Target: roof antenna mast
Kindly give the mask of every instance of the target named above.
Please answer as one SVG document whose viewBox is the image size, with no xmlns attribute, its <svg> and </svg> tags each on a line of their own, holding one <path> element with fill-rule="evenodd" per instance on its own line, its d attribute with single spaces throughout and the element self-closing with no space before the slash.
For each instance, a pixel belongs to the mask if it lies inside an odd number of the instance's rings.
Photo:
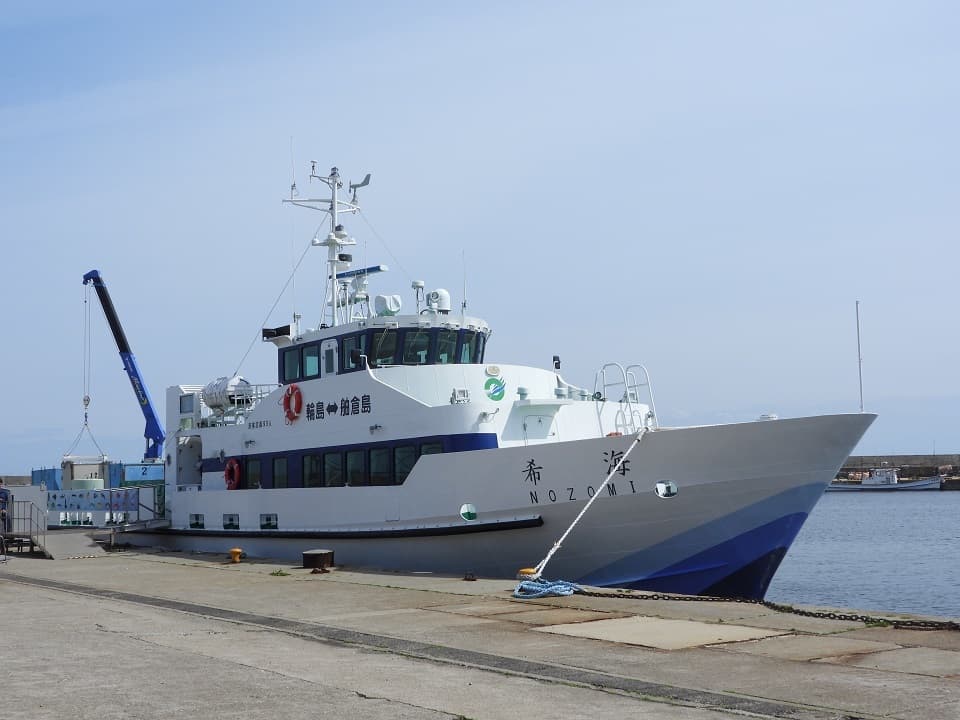
<svg viewBox="0 0 960 720">
<path fill-rule="evenodd" d="M 357 201 L 357 190 L 370 184 L 369 172 L 362 181 L 348 186 L 352 195 L 349 201 L 340 199 L 339 193 L 343 186 L 338 167 L 332 167 L 328 176 L 317 175 L 317 161 L 311 161 L 309 181 L 317 180 L 327 185 L 331 193 L 329 198 L 302 198 L 293 197 L 282 201 L 293 205 L 327 213 L 330 218 L 330 230 L 326 237 L 321 239 L 319 232 L 311 244 L 315 246 L 324 246 L 328 248 L 327 266 L 327 280 L 329 291 L 329 313 L 325 310 L 323 319 L 329 318 L 329 326 L 336 326 L 347 321 L 348 307 L 351 301 L 348 292 L 349 276 L 345 274 L 353 262 L 352 254 L 342 251 L 347 247 L 356 245 L 356 240 L 348 235 L 339 221 L 339 214 L 344 213 L 359 213 L 360 207 Z"/>
</svg>

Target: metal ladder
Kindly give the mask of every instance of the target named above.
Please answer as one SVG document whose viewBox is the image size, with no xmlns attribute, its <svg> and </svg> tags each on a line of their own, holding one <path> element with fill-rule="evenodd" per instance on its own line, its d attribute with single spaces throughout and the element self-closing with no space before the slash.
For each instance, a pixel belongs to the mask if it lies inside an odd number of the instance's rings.
<svg viewBox="0 0 960 720">
<path fill-rule="evenodd" d="M 648 372 L 642 364 L 631 364 L 626 369 L 618 363 L 607 363 L 600 368 L 595 376 L 594 395 L 601 432 L 603 432 L 603 407 L 602 402 L 616 399 L 619 404 L 614 417 L 615 432 L 619 432 L 625 435 L 638 433 L 640 429 L 655 429 L 659 427 L 651 383 Z M 645 393 L 649 401 L 649 411 L 645 412 L 640 408 L 642 387 L 646 389 Z"/>
</svg>

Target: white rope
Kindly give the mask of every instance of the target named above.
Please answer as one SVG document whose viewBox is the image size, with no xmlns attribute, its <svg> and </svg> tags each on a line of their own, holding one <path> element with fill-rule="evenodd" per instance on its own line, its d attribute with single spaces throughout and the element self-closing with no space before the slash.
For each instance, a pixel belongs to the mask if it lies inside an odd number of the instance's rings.
<svg viewBox="0 0 960 720">
<path fill-rule="evenodd" d="M 599 496 L 614 475 L 619 471 L 627 457 L 637 446 L 647 431 L 644 427 L 637 434 L 634 440 L 629 447 L 618 460 L 596 492 L 585 505 L 577 516 L 561 537 L 557 540 L 544 558 L 535 568 L 532 576 L 527 575 L 522 579 L 538 580 L 541 576 L 546 566 L 555 553 L 559 550 L 564 541 Z"/>
</svg>

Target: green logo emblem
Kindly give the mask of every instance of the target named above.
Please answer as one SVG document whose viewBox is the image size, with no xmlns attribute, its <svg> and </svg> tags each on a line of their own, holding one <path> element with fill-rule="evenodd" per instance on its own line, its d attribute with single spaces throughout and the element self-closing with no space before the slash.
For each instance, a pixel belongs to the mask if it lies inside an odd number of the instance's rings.
<svg viewBox="0 0 960 720">
<path fill-rule="evenodd" d="M 485 391 L 488 398 L 495 401 L 499 401 L 503 399 L 505 392 L 505 381 L 499 377 L 489 377 L 484 384 Z"/>
<path fill-rule="evenodd" d="M 472 521 L 477 519 L 477 512 L 476 507 L 472 504 L 463 504 L 460 509 L 460 515 L 464 521 Z"/>
</svg>

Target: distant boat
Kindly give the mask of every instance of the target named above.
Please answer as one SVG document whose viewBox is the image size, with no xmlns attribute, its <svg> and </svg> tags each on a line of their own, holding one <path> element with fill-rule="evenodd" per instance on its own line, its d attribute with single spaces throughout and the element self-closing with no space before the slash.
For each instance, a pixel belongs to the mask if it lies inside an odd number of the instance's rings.
<svg viewBox="0 0 960 720">
<path fill-rule="evenodd" d="M 877 468 L 871 470 L 858 481 L 852 480 L 842 480 L 836 479 L 827 487 L 827 491 L 837 491 L 850 492 L 935 490 L 941 490 L 942 476 L 938 475 L 914 480 L 900 480 L 897 468 Z"/>
</svg>

